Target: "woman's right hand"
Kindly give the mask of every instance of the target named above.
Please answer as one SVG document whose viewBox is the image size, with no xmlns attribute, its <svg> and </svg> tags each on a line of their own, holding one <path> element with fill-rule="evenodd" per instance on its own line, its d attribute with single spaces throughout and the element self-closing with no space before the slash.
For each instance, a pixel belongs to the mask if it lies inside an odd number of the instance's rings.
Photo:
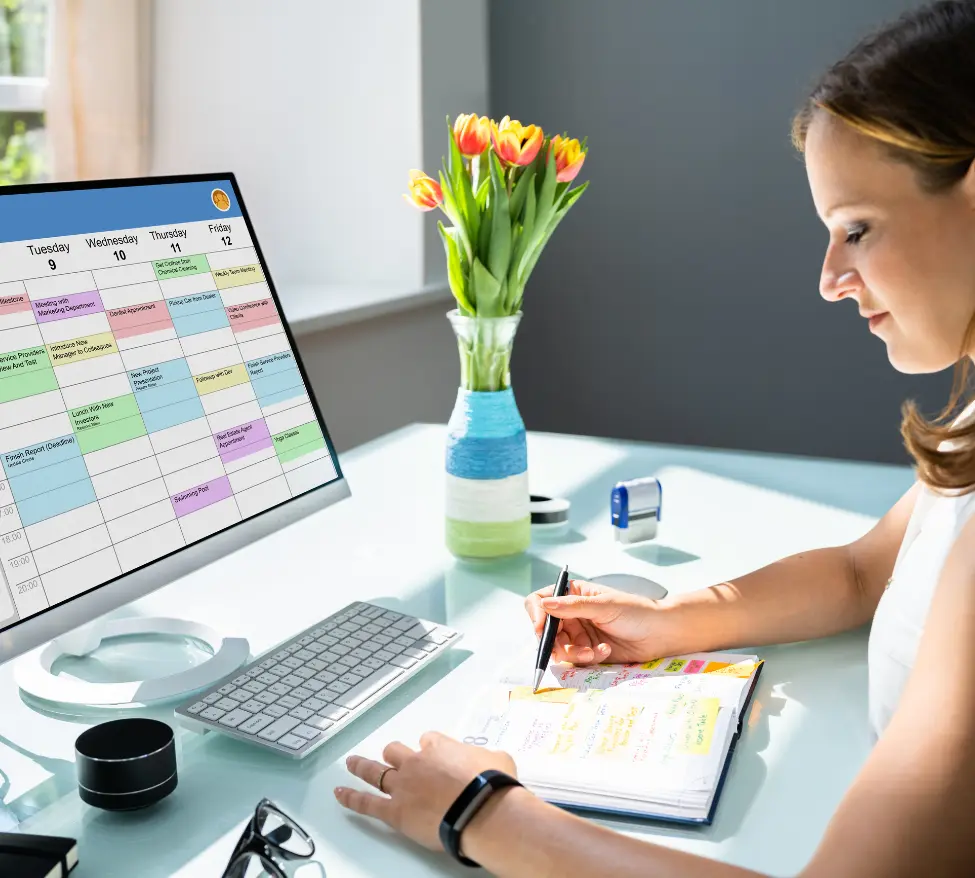
<svg viewBox="0 0 975 878">
<path fill-rule="evenodd" d="M 552 660 L 584 665 L 611 661 L 622 663 L 648 660 L 672 653 L 666 642 L 673 641 L 673 634 L 664 623 L 661 604 L 648 598 L 623 592 L 581 580 L 570 580 L 569 593 L 561 598 L 553 598 L 554 586 L 544 588 L 528 596 L 525 601 L 525 607 L 532 621 L 536 636 L 540 638 L 547 615 L 552 615 L 562 619 L 552 653 Z"/>
</svg>

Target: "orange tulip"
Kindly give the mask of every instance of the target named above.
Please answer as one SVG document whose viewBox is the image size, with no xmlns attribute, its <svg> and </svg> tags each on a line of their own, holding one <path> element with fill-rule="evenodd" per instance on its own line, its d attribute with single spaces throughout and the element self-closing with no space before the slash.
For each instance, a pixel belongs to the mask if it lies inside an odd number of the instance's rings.
<svg viewBox="0 0 975 878">
<path fill-rule="evenodd" d="M 507 164 L 523 166 L 528 165 L 535 159 L 542 145 L 544 137 L 542 129 L 534 125 L 524 126 L 518 121 L 505 116 L 499 125 L 491 121 L 491 132 L 494 149 L 501 160 Z"/>
<path fill-rule="evenodd" d="M 402 195 L 406 200 L 421 210 L 428 211 L 436 208 L 443 202 L 443 193 L 439 183 L 419 170 L 414 169 L 409 172 L 409 195 Z"/>
<path fill-rule="evenodd" d="M 570 182 L 577 176 L 585 160 L 586 153 L 582 150 L 578 139 L 567 139 L 555 134 L 550 143 L 550 149 L 555 151 L 557 182 Z"/>
<path fill-rule="evenodd" d="M 455 121 L 453 130 L 458 148 L 462 155 L 469 158 L 481 155 L 490 144 L 491 140 L 491 123 L 488 117 L 479 117 L 475 114 L 460 114 Z"/>
</svg>

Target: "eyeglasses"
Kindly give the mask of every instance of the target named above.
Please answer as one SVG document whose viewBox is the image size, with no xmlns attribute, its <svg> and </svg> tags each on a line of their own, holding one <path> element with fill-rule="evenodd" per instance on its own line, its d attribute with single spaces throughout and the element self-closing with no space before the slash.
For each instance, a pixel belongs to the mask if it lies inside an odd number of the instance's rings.
<svg viewBox="0 0 975 878">
<path fill-rule="evenodd" d="M 311 837 L 292 819 L 268 799 L 264 798 L 258 803 L 253 816 L 244 830 L 221 878 L 258 878 L 263 875 L 272 878 L 288 878 L 282 866 L 290 861 L 310 859 L 314 855 L 315 847 Z"/>
</svg>

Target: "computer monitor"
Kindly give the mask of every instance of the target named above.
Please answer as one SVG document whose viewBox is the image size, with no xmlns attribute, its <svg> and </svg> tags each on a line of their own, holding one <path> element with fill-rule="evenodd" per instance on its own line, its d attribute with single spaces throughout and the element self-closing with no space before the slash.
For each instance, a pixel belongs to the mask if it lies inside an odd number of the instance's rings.
<svg viewBox="0 0 975 878">
<path fill-rule="evenodd" d="M 307 514 L 347 496 L 349 492 L 233 173 L 0 188 L 0 663 L 94 619 Z"/>
</svg>

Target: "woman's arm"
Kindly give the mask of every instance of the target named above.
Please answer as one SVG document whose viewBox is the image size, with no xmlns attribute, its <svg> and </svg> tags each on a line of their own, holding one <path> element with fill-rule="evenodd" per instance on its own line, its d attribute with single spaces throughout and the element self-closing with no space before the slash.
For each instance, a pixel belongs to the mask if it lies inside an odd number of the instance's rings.
<svg viewBox="0 0 975 878">
<path fill-rule="evenodd" d="M 871 620 L 893 566 L 919 491 L 915 483 L 867 534 L 852 544 L 795 554 L 734 580 L 666 599 L 668 613 L 674 620 L 667 625 L 688 639 L 678 652 L 710 651 L 723 648 L 799 641 L 823 637 L 860 626 Z"/>
</svg>

